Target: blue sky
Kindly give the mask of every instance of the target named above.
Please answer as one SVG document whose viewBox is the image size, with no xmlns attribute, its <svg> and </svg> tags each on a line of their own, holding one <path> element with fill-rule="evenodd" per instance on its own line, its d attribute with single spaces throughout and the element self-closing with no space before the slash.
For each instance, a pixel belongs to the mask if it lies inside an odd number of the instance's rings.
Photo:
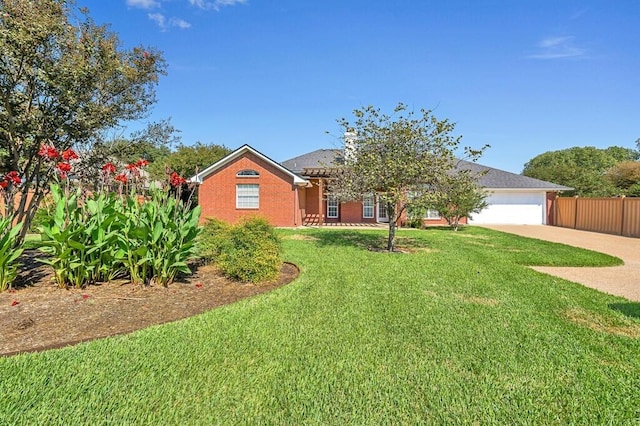
<svg viewBox="0 0 640 426">
<path fill-rule="evenodd" d="M 457 122 L 456 133 L 463 136 L 462 144 L 475 147 L 491 144 L 479 163 L 518 173 L 527 161 L 542 152 L 577 146 L 606 147 L 616 145 L 634 148 L 640 132 L 640 0 L 433 1 L 323 0 L 78 0 L 98 23 L 111 23 L 111 29 L 119 34 L 124 47 L 151 46 L 163 51 L 169 66 L 157 89 L 158 100 L 148 121 L 156 121 L 171 117 L 172 124 L 181 131 L 182 143 L 218 143 L 235 149 L 246 142 L 278 162 L 315 149 L 339 147 L 337 118 L 350 117 L 354 108 L 372 104 L 389 112 L 400 101 L 416 109 L 433 109 L 435 116 Z"/>
</svg>

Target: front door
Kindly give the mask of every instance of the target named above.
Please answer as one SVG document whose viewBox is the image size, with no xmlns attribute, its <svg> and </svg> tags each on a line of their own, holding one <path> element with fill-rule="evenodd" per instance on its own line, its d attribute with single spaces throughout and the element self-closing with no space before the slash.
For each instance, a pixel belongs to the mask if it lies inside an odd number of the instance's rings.
<svg viewBox="0 0 640 426">
<path fill-rule="evenodd" d="M 378 201 L 377 206 L 377 221 L 379 222 L 383 222 L 387 223 L 389 220 L 387 208 L 386 203 Z"/>
</svg>

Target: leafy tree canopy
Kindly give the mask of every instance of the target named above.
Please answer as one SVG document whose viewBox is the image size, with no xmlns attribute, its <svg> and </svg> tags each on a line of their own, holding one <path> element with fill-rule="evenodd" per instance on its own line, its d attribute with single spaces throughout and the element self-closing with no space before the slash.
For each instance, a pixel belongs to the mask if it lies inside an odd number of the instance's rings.
<svg viewBox="0 0 640 426">
<path fill-rule="evenodd" d="M 478 213 L 487 206 L 486 199 L 488 195 L 480 186 L 478 182 L 479 176 L 468 169 L 461 170 L 453 170 L 438 181 L 438 191 L 434 191 L 429 207 L 437 210 L 452 228 L 457 231 L 459 226 L 460 219 L 464 217 L 469 217 L 474 213 Z"/>
<path fill-rule="evenodd" d="M 622 161 L 614 166 L 606 172 L 606 177 L 611 184 L 615 187 L 618 192 L 616 195 L 623 195 L 627 196 L 640 197 L 640 161 Z"/>
<path fill-rule="evenodd" d="M 156 177 L 163 177 L 167 171 L 175 172 L 182 176 L 188 178 L 196 174 L 196 171 L 201 171 L 205 168 L 216 162 L 231 152 L 231 150 L 223 145 L 211 144 L 204 144 L 198 141 L 196 144 L 188 146 L 182 144 L 178 145 L 176 150 L 160 160 L 153 163 L 150 168 L 151 174 Z"/>
<path fill-rule="evenodd" d="M 453 167 L 455 159 L 454 152 L 459 146 L 461 138 L 452 135 L 455 125 L 447 120 L 439 120 L 432 115 L 432 111 L 423 109 L 418 112 L 408 110 L 406 105 L 399 103 L 395 108 L 392 115 L 384 114 L 380 109 L 370 106 L 354 110 L 354 120 L 341 119 L 337 121 L 345 133 L 345 148 L 344 163 L 329 182 L 329 194 L 343 200 L 355 200 L 368 193 L 376 193 L 380 201 L 386 205 L 389 216 L 389 232 L 387 250 L 394 251 L 396 223 L 404 211 L 413 205 L 424 205 L 427 198 L 437 191 L 439 181 L 444 178 Z M 477 158 L 481 152 L 467 149 L 467 153 L 471 156 Z"/>
<path fill-rule="evenodd" d="M 75 176 L 86 182 L 93 182 L 101 179 L 101 169 L 107 162 L 112 163 L 120 167 L 134 163 L 141 159 L 147 160 L 151 165 L 155 162 L 162 162 L 171 152 L 171 147 L 180 141 L 179 132 L 171 123 L 169 119 L 147 124 L 145 129 L 134 132 L 127 137 L 123 135 L 109 136 L 109 132 L 101 132 L 92 140 L 87 143 L 78 144 L 78 151 L 80 155 L 80 163 Z"/>
<path fill-rule="evenodd" d="M 165 74 L 166 65 L 160 52 L 140 45 L 129 50 L 121 48 L 118 36 L 105 25 L 98 25 L 90 18 L 87 9 L 78 9 L 72 0 L 5 0 L 0 3 L 0 138 L 1 148 L 0 167 L 6 173 L 15 170 L 22 178 L 22 184 L 17 188 L 19 193 L 25 194 L 30 190 L 36 191 L 32 201 L 27 203 L 24 195 L 14 212 L 12 199 L 6 206 L 6 214 L 15 214 L 18 220 L 30 220 L 56 171 L 37 156 L 40 149 L 45 144 L 62 152 L 82 142 L 93 140 L 100 131 L 118 126 L 119 122 L 143 118 L 155 100 L 155 89 L 160 75 Z"/>
<path fill-rule="evenodd" d="M 639 154 L 637 150 L 615 146 L 604 149 L 600 149 L 593 147 L 575 147 L 562 150 L 546 152 L 535 157 L 524 165 L 523 175 L 575 188 L 574 192 L 569 190 L 565 195 L 575 195 L 592 197 L 616 195 L 616 189 L 605 176 L 607 171 L 621 161 L 634 161 L 638 159 Z"/>
</svg>

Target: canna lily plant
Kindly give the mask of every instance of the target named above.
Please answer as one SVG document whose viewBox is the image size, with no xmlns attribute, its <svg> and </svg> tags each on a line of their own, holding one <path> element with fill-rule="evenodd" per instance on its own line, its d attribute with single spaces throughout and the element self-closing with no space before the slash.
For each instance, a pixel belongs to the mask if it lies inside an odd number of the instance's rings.
<svg viewBox="0 0 640 426">
<path fill-rule="evenodd" d="M 18 246 L 19 237 L 19 233 L 22 227 L 22 222 L 13 223 L 13 216 L 9 214 L 4 217 L 0 217 L 0 292 L 11 288 L 13 280 L 16 278 L 18 265 L 17 261 L 19 257 L 23 252 L 22 246 Z M 22 183 L 22 179 L 16 171 L 10 171 L 0 178 L 0 193 L 2 194 L 5 206 L 13 200 L 12 193 L 17 192 L 19 187 Z"/>
<path fill-rule="evenodd" d="M 199 207 L 192 209 L 177 197 L 169 195 L 167 188 L 150 188 L 149 196 L 141 197 L 143 174 L 140 170 L 149 164 L 141 158 L 138 162 L 126 165 L 119 173 L 115 165 L 108 163 L 102 167 L 102 186 L 92 193 L 85 195 L 79 186 L 73 192 L 67 179 L 64 186 L 57 183 L 51 185 L 51 195 L 55 204 L 55 212 L 39 227 L 44 243 L 41 249 L 50 256 L 42 261 L 54 267 L 56 283 L 62 287 L 72 286 L 79 287 L 128 275 L 133 283 L 144 285 L 152 284 L 166 286 L 173 282 L 178 273 L 191 273 L 187 262 L 194 254 L 194 242 L 198 232 Z M 42 158 L 48 161 L 58 161 L 61 157 L 50 149 L 42 148 Z M 56 166 L 59 171 L 59 181 L 65 180 L 71 168 Z M 185 183 L 184 179 L 176 174 L 170 177 L 168 185 Z M 68 153 L 67 157 L 71 160 L 74 156 Z M 63 164 L 72 165 L 67 160 Z"/>
</svg>

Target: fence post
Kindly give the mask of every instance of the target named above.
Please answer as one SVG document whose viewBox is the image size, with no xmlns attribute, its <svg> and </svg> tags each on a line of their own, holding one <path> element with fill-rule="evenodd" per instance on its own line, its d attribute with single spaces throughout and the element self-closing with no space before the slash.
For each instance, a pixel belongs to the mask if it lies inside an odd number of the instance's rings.
<svg viewBox="0 0 640 426">
<path fill-rule="evenodd" d="M 574 222 L 573 229 L 577 229 L 578 221 L 577 223 L 578 215 L 578 200 L 579 196 L 575 194 L 574 199 Z"/>
<path fill-rule="evenodd" d="M 621 202 L 621 218 L 620 235 L 624 235 L 625 215 L 625 197 L 623 194 L 620 198 Z"/>
</svg>

